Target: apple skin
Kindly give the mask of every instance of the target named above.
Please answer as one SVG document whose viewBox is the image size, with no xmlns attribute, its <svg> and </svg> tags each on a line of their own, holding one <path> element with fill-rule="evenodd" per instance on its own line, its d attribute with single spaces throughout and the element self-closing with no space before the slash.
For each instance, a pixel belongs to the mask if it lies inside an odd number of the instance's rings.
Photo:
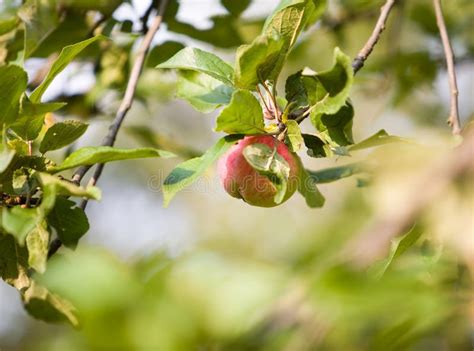
<svg viewBox="0 0 474 351">
<path fill-rule="evenodd" d="M 292 154 L 286 145 L 270 135 L 261 135 L 259 136 L 248 136 L 241 140 L 230 148 L 220 159 L 218 163 L 218 173 L 224 188 L 231 196 L 242 199 L 250 205 L 262 207 L 273 207 L 278 205 L 274 200 L 276 189 L 269 179 L 265 176 L 260 174 L 248 163 L 243 154 L 243 151 L 246 146 L 257 143 L 265 144 L 272 148 L 277 147 L 277 153 L 287 161 L 290 167 L 290 174 L 288 182 L 288 188 L 282 203 L 289 199 L 293 195 L 297 188 L 298 173 L 299 165 L 293 153 Z"/>
</svg>

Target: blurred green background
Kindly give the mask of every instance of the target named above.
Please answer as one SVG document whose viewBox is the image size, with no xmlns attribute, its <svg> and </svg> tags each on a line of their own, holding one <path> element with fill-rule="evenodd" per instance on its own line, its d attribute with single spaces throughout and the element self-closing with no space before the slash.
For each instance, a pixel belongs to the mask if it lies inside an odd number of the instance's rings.
<svg viewBox="0 0 474 351">
<path fill-rule="evenodd" d="M 224 193 L 213 170 L 179 195 L 167 209 L 162 208 L 161 182 L 179 160 L 128 161 L 108 165 L 99 185 L 103 191 L 103 201 L 90 204 L 87 210 L 92 227 L 75 252 L 66 249 L 51 260 L 46 275 L 37 277 L 42 284 L 70 300 L 78 310 L 82 325 L 77 329 L 33 320 L 27 315 L 15 290 L 0 281 L 0 350 L 364 350 L 471 350 L 474 331 L 473 279 L 474 273 L 474 187 L 472 170 L 442 189 L 416 219 L 416 224 L 388 246 L 365 245 L 374 260 L 362 268 L 352 257 L 351 244 L 376 218 L 391 218 L 423 189 L 414 187 L 415 180 L 434 164 L 448 160 L 455 143 L 446 124 L 449 107 L 449 90 L 442 48 L 430 0 L 398 1 L 380 42 L 356 78 L 351 95 L 355 109 L 354 138 L 357 142 L 384 128 L 389 134 L 410 138 L 414 143 L 389 145 L 343 157 L 317 159 L 301 155 L 307 167 L 315 170 L 369 159 L 373 171 L 319 187 L 327 199 L 324 209 L 307 209 L 303 198 L 296 195 L 280 207 L 269 209 L 253 208 Z M 265 18 L 279 2 L 272 0 L 239 1 L 241 9 L 229 0 L 183 0 L 173 3 L 165 27 L 158 33 L 138 88 L 137 99 L 118 138 L 118 146 L 153 146 L 173 151 L 185 158 L 199 154 L 221 136 L 212 131 L 216 114 L 203 115 L 175 97 L 176 74 L 152 68 L 188 44 L 214 52 L 232 62 L 236 47 L 253 39 L 259 32 Z M 86 120 L 92 125 L 76 147 L 99 144 L 121 99 L 136 42 L 143 30 L 141 21 L 150 1 L 130 1 L 64 1 L 59 5 L 69 9 L 60 17 L 55 6 L 38 17 L 51 32 L 26 62 L 31 88 L 52 55 L 66 45 L 86 38 L 97 18 L 105 17 L 100 29 L 114 40 L 105 47 L 93 48 L 61 74 L 45 95 L 46 100 L 68 101 L 69 105 L 50 118 L 57 120 L 74 118 Z M 286 76 L 304 67 L 322 71 L 330 66 L 335 45 L 353 58 L 371 33 L 383 1 L 355 0 L 329 0 L 326 15 L 296 44 L 282 75 Z M 469 0 L 443 1 L 445 15 L 456 56 L 462 124 L 466 125 L 473 119 L 474 38 L 473 34 L 474 3 Z M 0 0 L 0 21 L 17 15 L 21 1 Z M 0 60 L 5 60 L 3 48 L 11 55 L 17 34 L 0 36 Z M 62 150 L 55 155 L 58 160 L 64 157 Z M 301 127 L 310 131 L 308 120 Z"/>
</svg>

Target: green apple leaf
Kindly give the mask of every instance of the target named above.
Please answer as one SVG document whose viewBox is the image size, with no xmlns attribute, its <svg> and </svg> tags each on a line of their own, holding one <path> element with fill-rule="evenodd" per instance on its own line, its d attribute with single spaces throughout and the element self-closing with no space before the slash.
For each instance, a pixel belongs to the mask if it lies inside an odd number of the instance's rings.
<svg viewBox="0 0 474 351">
<path fill-rule="evenodd" d="M 10 127 L 13 132 L 24 141 L 31 141 L 36 139 L 39 135 L 43 127 L 45 115 L 43 113 L 42 115 L 32 116 L 23 116 L 16 120 Z"/>
<path fill-rule="evenodd" d="M 242 12 L 250 5 L 251 1 L 252 0 L 221 0 L 221 3 L 232 16 L 239 17 Z"/>
<path fill-rule="evenodd" d="M 37 209 L 33 208 L 23 208 L 19 206 L 15 206 L 11 208 L 4 208 L 2 212 L 2 226 L 5 231 L 10 234 L 14 236 L 17 242 L 22 246 L 25 244 L 25 240 L 27 236 L 36 226 L 40 221 L 41 217 Z"/>
<path fill-rule="evenodd" d="M 78 121 L 70 120 L 68 121 L 56 123 L 47 130 L 39 148 L 40 152 L 44 154 L 46 152 L 59 149 L 70 144 L 84 134 L 89 125 Z"/>
<path fill-rule="evenodd" d="M 267 19 L 264 25 L 263 34 L 270 36 L 277 35 L 282 38 L 284 44 L 269 76 L 276 81 L 286 59 L 288 53 L 294 45 L 301 31 L 307 28 L 317 20 L 323 13 L 326 5 L 326 1 L 318 0 L 282 0 L 275 10 Z"/>
<path fill-rule="evenodd" d="M 174 157 L 175 155 L 169 152 L 161 150 L 150 148 L 126 149 L 122 149 L 106 146 L 99 146 L 97 147 L 86 147 L 78 149 L 66 158 L 61 165 L 49 168 L 48 171 L 54 173 L 62 171 L 84 165 L 90 165 L 130 159 L 145 158 L 157 157 L 166 158 Z"/>
<path fill-rule="evenodd" d="M 288 120 L 286 124 L 287 128 L 287 137 L 288 143 L 292 152 L 298 152 L 302 147 L 304 143 L 304 141 L 299 124 L 294 120 Z"/>
<path fill-rule="evenodd" d="M 101 194 L 100 189 L 94 186 L 81 187 L 69 181 L 63 180 L 53 175 L 46 173 L 40 172 L 36 172 L 35 175 L 43 189 L 43 190 L 49 194 L 54 194 L 54 196 L 64 195 L 65 196 L 69 196 L 82 197 L 90 199 L 101 200 Z M 45 188 L 49 189 L 46 191 Z"/>
<path fill-rule="evenodd" d="M 319 136 L 328 144 L 329 144 L 335 153 L 337 153 L 337 147 L 353 144 L 352 129 L 354 111 L 351 103 L 347 101 L 347 104 L 343 106 L 334 114 L 327 114 L 311 115 L 311 120 L 313 124 L 319 132 Z M 341 153 L 346 155 L 346 152 Z"/>
<path fill-rule="evenodd" d="M 319 208 L 324 206 L 325 200 L 324 196 L 320 192 L 317 186 L 317 182 L 311 177 L 309 171 L 305 169 L 303 163 L 299 157 L 296 154 L 295 156 L 298 161 L 299 167 L 298 187 L 298 191 L 305 199 L 307 205 L 311 208 Z"/>
<path fill-rule="evenodd" d="M 169 59 L 179 51 L 184 48 L 184 44 L 174 41 L 168 41 L 161 44 L 153 47 L 150 51 L 147 57 L 146 63 L 146 67 L 153 68 Z"/>
<path fill-rule="evenodd" d="M 277 148 L 272 148 L 265 144 L 256 143 L 246 146 L 243 151 L 243 154 L 247 162 L 258 172 L 268 178 L 275 187 L 276 191 L 274 199 L 276 204 L 280 204 L 283 200 L 287 191 L 290 172 L 290 167 L 287 161 L 277 152 Z"/>
<path fill-rule="evenodd" d="M 53 112 L 67 105 L 67 103 L 60 102 L 40 103 L 34 103 L 29 100 L 25 95 L 23 101 L 22 99 L 20 114 L 23 116 L 32 116 L 43 115 L 50 112 Z"/>
<path fill-rule="evenodd" d="M 70 302 L 59 296 L 50 292 L 44 287 L 39 285 L 33 281 L 30 287 L 24 292 L 23 297 L 24 306 L 30 315 L 37 319 L 52 323 L 61 322 L 68 322 L 77 327 L 79 323 L 76 309 Z"/>
<path fill-rule="evenodd" d="M 286 97 L 289 103 L 293 102 L 296 110 L 303 108 L 310 108 L 312 120 L 317 120 L 319 115 L 324 114 L 334 115 L 346 104 L 353 81 L 353 72 L 350 57 L 346 55 L 337 47 L 334 52 L 334 62 L 333 67 L 326 71 L 317 73 L 307 69 L 296 73 L 288 78 L 286 84 Z"/>
<path fill-rule="evenodd" d="M 234 69 L 227 63 L 214 54 L 195 48 L 188 47 L 181 50 L 168 60 L 165 62 L 158 65 L 157 68 L 170 68 L 184 70 L 191 70 L 200 72 L 208 75 L 220 81 L 229 86 L 233 86 Z"/>
<path fill-rule="evenodd" d="M 409 142 L 409 140 L 404 138 L 399 137 L 390 135 L 384 130 L 381 130 L 376 133 L 368 138 L 361 141 L 347 148 L 350 151 L 356 151 L 383 145 L 391 143 L 404 142 Z"/>
<path fill-rule="evenodd" d="M 233 88 L 224 84 L 220 81 L 200 72 L 183 70 L 179 72 L 177 86 L 177 96 L 187 101 L 197 110 L 204 113 L 210 112 L 221 106 L 229 103 L 231 99 L 233 91 Z"/>
<path fill-rule="evenodd" d="M 61 241 L 66 247 L 74 249 L 76 247 L 79 240 L 89 229 L 89 224 L 88 219 L 84 211 L 80 208 L 76 207 L 76 203 L 63 197 L 59 196 L 56 200 L 54 207 L 48 215 L 48 223 L 55 228 L 58 236 Z"/>
<path fill-rule="evenodd" d="M 243 90 L 236 90 L 233 95 L 229 105 L 224 108 L 217 119 L 216 131 L 223 131 L 230 134 L 265 134 L 265 127 L 262 109 L 257 99 L 249 91 Z"/>
<path fill-rule="evenodd" d="M 26 244 L 28 251 L 28 262 L 29 266 L 39 273 L 43 273 L 46 269 L 47 256 L 48 256 L 49 233 L 44 223 L 42 224 L 40 223 L 30 232 L 26 238 Z"/>
<path fill-rule="evenodd" d="M 418 225 L 414 225 L 405 235 L 392 239 L 390 251 L 387 257 L 381 261 L 377 262 L 374 266 L 371 267 L 369 271 L 377 278 L 381 278 L 389 268 L 395 260 L 413 246 L 419 239 L 423 233 L 422 227 Z"/>
<path fill-rule="evenodd" d="M 42 96 L 56 76 L 65 69 L 68 64 L 83 50 L 88 46 L 96 41 L 106 39 L 106 36 L 98 35 L 93 37 L 75 44 L 64 47 L 58 57 L 52 65 L 50 70 L 47 75 L 43 81 L 33 92 L 30 96 L 30 100 L 35 103 L 40 102 Z"/>
<path fill-rule="evenodd" d="M 316 158 L 329 157 L 333 155 L 333 153 L 330 148 L 323 140 L 318 137 L 314 135 L 308 134 L 302 134 L 303 140 L 305 145 L 307 149 L 307 154 L 308 156 Z"/>
<path fill-rule="evenodd" d="M 324 169 L 317 171 L 313 171 L 307 170 L 309 175 L 315 182 L 319 184 L 324 183 L 329 183 L 335 181 L 352 176 L 352 175 L 360 173 L 364 171 L 364 166 L 360 163 L 351 163 L 353 164 L 348 164 L 341 166 Z"/>
<path fill-rule="evenodd" d="M 216 161 L 239 140 L 243 138 L 243 135 L 229 135 L 223 138 L 222 138 L 213 146 L 205 152 L 202 156 L 188 160 L 175 167 L 165 180 L 163 184 L 163 188 L 164 206 L 167 207 L 177 192 L 192 184 L 195 181 Z"/>
<path fill-rule="evenodd" d="M 0 80 L 2 83 L 2 90 L 0 96 L 0 129 L 3 129 L 4 125 L 9 125 L 16 120 L 19 112 L 20 99 L 27 87 L 27 74 L 21 67 L 14 65 L 0 66 Z"/>
<path fill-rule="evenodd" d="M 275 66 L 279 60 L 283 47 L 285 43 L 283 39 L 277 35 L 261 35 L 254 40 L 250 45 L 244 45 L 239 47 L 236 54 L 235 75 L 235 85 L 242 89 L 255 90 L 257 85 L 267 80 L 272 80 L 276 79 L 275 70 Z"/>
<path fill-rule="evenodd" d="M 28 252 L 26 248 L 19 245 L 18 244 L 12 235 L 5 234 L 0 232 L 0 277 L 7 283 L 15 287 L 16 289 L 21 290 L 27 287 L 30 283 L 28 275 Z"/>
</svg>

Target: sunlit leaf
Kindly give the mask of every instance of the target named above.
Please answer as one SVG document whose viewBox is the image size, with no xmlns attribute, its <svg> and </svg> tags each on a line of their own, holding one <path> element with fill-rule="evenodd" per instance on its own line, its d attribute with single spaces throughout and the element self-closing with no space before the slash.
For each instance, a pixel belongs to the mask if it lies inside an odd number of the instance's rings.
<svg viewBox="0 0 474 351">
<path fill-rule="evenodd" d="M 254 40 L 251 44 L 239 47 L 236 54 L 235 77 L 235 85 L 244 89 L 255 90 L 257 84 L 265 82 L 268 79 L 275 79 L 277 75 L 274 71 L 276 64 L 280 57 L 284 44 L 284 40 L 277 35 L 261 35 Z"/>
<path fill-rule="evenodd" d="M 186 71 L 182 70 L 179 74 L 177 86 L 177 96 L 187 101 L 197 110 L 205 113 L 210 112 L 222 105 L 225 105 L 229 103 L 232 97 L 233 89 L 208 75 L 199 72 L 191 71 Z"/>
<path fill-rule="evenodd" d="M 20 98 L 25 91 L 27 86 L 27 74 L 21 67 L 14 65 L 0 66 L 0 81 L 2 85 L 2 90 L 0 96 L 0 125 L 2 129 L 4 124 L 8 125 L 15 121 L 18 115 L 20 103 Z"/>
<path fill-rule="evenodd" d="M 42 96 L 56 76 L 65 69 L 68 64 L 83 50 L 88 46 L 96 41 L 105 39 L 107 38 L 101 35 L 98 35 L 93 37 L 75 44 L 64 47 L 58 57 L 52 65 L 50 70 L 47 75 L 43 81 L 33 92 L 30 96 L 30 100 L 33 102 L 39 102 Z"/>
<path fill-rule="evenodd" d="M 265 133 L 262 108 L 257 100 L 249 91 L 243 90 L 236 90 L 233 94 L 229 105 L 224 108 L 217 119 L 216 131 L 223 131 L 230 134 L 261 134 Z"/>
<path fill-rule="evenodd" d="M 54 173 L 84 165 L 90 165 L 130 159 L 145 158 L 158 157 L 167 158 L 174 157 L 174 154 L 166 151 L 149 148 L 127 149 L 122 149 L 105 146 L 99 146 L 97 147 L 84 147 L 77 150 L 67 157 L 63 162 L 63 163 L 57 166 L 49 168 L 48 171 Z"/>
<path fill-rule="evenodd" d="M 63 322 L 69 322 L 74 326 L 78 326 L 79 322 L 76 309 L 69 301 L 57 295 L 50 292 L 44 287 L 39 285 L 33 281 L 30 287 L 23 293 L 23 300 L 25 307 L 29 314 L 35 318 L 52 323 Z"/>
<path fill-rule="evenodd" d="M 30 232 L 26 238 L 26 244 L 28 251 L 28 262 L 29 266 L 39 273 L 43 273 L 46 268 L 47 256 L 48 254 L 49 234 L 45 225 L 40 223 Z"/>
<path fill-rule="evenodd" d="M 53 150 L 59 149 L 72 143 L 77 139 L 84 134 L 89 125 L 78 121 L 70 120 L 69 121 L 61 122 L 55 124 L 48 129 L 44 136 L 39 148 L 40 152 L 44 154 L 46 152 Z"/>
<path fill-rule="evenodd" d="M 167 61 L 158 65 L 157 68 L 171 68 L 183 70 L 192 70 L 204 73 L 230 86 L 234 85 L 233 82 L 234 71 L 232 67 L 214 54 L 195 48 L 186 47 L 188 48 L 183 49 L 177 53 Z"/>
<path fill-rule="evenodd" d="M 240 139 L 243 138 L 243 135 L 230 135 L 220 139 L 213 147 L 212 147 L 205 152 L 202 156 L 188 160 L 178 165 L 166 178 L 163 184 L 163 188 L 164 206 L 167 207 L 172 199 L 177 193 L 193 183 L 195 181 L 220 157 L 233 145 Z"/>
</svg>

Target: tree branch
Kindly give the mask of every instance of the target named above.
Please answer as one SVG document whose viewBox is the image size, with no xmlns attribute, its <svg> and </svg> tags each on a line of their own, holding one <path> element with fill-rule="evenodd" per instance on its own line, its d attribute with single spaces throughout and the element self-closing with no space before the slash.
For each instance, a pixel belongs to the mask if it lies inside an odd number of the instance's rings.
<svg viewBox="0 0 474 351">
<path fill-rule="evenodd" d="M 166 0 L 161 0 L 158 12 L 147 32 L 138 50 L 134 64 L 131 71 L 125 93 L 122 101 L 118 109 L 115 117 L 109 128 L 109 130 L 101 145 L 104 146 L 113 146 L 115 142 L 117 135 L 124 120 L 133 103 L 135 93 L 139 78 L 143 68 L 147 54 L 149 50 L 154 37 L 161 25 L 168 1 Z M 74 175 L 72 179 L 74 183 L 79 184 L 84 176 L 92 166 L 85 166 L 80 168 Z M 104 168 L 104 164 L 99 164 L 94 174 L 89 181 L 89 185 L 95 185 L 100 177 Z M 55 239 L 50 246 L 48 257 L 50 257 L 63 245 L 59 239 Z M 84 210 L 88 200 L 84 200 L 80 206 Z"/>
<path fill-rule="evenodd" d="M 454 55 L 447 31 L 446 25 L 444 19 L 440 0 L 433 0 L 434 7 L 436 16 L 437 24 L 442 42 L 445 55 L 448 73 L 451 92 L 451 103 L 450 114 L 448 118 L 448 124 L 451 126 L 453 134 L 460 134 L 461 130 L 461 127 L 458 109 L 458 92 L 456 76 L 454 64 Z"/>
<path fill-rule="evenodd" d="M 382 6 L 380 15 L 372 33 L 368 40 L 364 46 L 353 61 L 352 66 L 355 73 L 363 67 L 366 60 L 373 50 L 379 39 L 381 34 L 385 28 L 386 22 L 391 11 L 397 0 L 387 0 L 385 4 Z"/>
<path fill-rule="evenodd" d="M 373 50 L 379 39 L 381 34 L 385 28 L 385 25 L 389 15 L 397 0 L 387 0 L 385 4 L 382 6 L 380 15 L 375 26 L 373 31 L 371 35 L 366 43 L 354 59 L 352 63 L 352 67 L 355 75 L 363 66 L 366 60 Z M 308 109 L 303 109 L 299 113 L 291 115 L 292 119 L 296 119 L 298 123 L 301 123 L 305 118 L 309 116 Z"/>
</svg>

